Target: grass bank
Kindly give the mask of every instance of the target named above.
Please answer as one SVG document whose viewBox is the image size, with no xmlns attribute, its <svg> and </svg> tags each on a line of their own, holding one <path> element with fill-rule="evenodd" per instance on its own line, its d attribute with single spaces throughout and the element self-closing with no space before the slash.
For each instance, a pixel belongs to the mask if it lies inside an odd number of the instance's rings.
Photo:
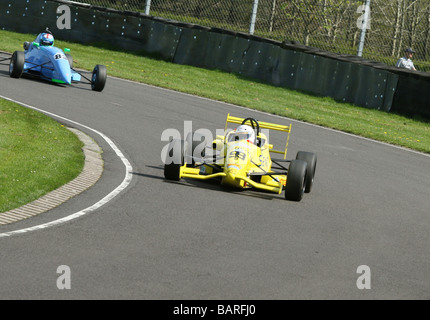
<svg viewBox="0 0 430 320">
<path fill-rule="evenodd" d="M 84 155 L 82 151 L 83 144 L 75 135 L 58 122 L 38 112 L 0 98 L 0 212 L 4 212 L 28 203 L 61 186 L 77 177 L 82 170 L 84 163 Z"/>
<path fill-rule="evenodd" d="M 430 127 L 429 122 L 422 119 L 415 119 L 375 110 L 363 108 L 339 102 L 327 97 L 318 97 L 271 85 L 262 83 L 233 74 L 170 63 L 145 56 L 106 48 L 101 46 L 85 46 L 80 44 L 61 41 L 56 41 L 55 46 L 70 48 L 76 67 L 91 70 L 97 64 L 105 64 L 110 75 L 205 97 L 312 123 L 340 130 L 369 138 L 420 151 L 430 153 Z M 4 31 L 0 31 L 0 49 L 11 52 L 22 49 L 22 42 L 27 41 L 32 41 L 36 35 L 26 35 Z"/>
</svg>

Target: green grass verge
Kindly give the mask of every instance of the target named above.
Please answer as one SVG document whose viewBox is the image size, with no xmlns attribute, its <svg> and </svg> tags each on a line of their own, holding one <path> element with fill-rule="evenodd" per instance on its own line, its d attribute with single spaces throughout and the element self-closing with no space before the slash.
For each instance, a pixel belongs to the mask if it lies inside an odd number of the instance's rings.
<svg viewBox="0 0 430 320">
<path fill-rule="evenodd" d="M 171 63 L 145 56 L 111 49 L 101 46 L 88 46 L 56 40 L 55 46 L 70 48 L 76 67 L 91 70 L 97 64 L 105 64 L 110 75 L 205 97 L 312 123 L 336 129 L 396 145 L 424 152 L 430 153 L 430 127 L 428 121 L 421 119 L 414 119 L 389 113 L 338 102 L 330 98 L 314 96 L 280 87 L 262 83 L 233 74 Z M 26 35 L 4 31 L 0 31 L 0 49 L 11 52 L 22 49 L 22 42 L 27 41 L 32 41 L 36 35 Z"/>
<path fill-rule="evenodd" d="M 83 144 L 74 134 L 59 123 L 40 113 L 0 98 L 0 212 L 4 212 L 28 203 L 61 186 L 77 177 L 82 170 L 84 163 L 84 155 L 82 151 Z"/>
</svg>

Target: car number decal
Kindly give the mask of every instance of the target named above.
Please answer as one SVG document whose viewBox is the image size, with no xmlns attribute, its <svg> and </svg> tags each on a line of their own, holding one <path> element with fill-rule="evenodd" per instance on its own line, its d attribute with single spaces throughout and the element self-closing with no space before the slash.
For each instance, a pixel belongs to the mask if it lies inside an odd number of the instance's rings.
<svg viewBox="0 0 430 320">
<path fill-rule="evenodd" d="M 57 60 L 62 59 L 66 59 L 66 58 L 65 54 L 61 53 L 56 53 L 54 56 L 55 59 Z"/>
<path fill-rule="evenodd" d="M 234 158 L 236 160 L 240 160 L 238 159 L 245 160 L 246 158 L 246 153 L 242 151 L 238 150 L 233 150 L 235 151 L 231 151 L 229 155 L 229 158 Z"/>
</svg>

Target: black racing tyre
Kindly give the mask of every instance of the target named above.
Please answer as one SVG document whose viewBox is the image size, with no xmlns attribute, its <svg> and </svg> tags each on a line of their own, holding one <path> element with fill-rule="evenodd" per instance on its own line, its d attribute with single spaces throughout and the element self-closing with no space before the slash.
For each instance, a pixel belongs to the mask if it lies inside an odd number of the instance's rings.
<svg viewBox="0 0 430 320">
<path fill-rule="evenodd" d="M 94 69 L 92 74 L 91 85 L 92 90 L 100 92 L 104 89 L 106 83 L 107 77 L 107 71 L 105 66 L 103 65 L 96 65 Z"/>
<path fill-rule="evenodd" d="M 19 51 L 15 51 L 12 56 L 10 62 L 9 69 L 9 73 L 10 77 L 15 78 L 20 78 L 24 70 L 25 56 L 24 52 Z"/>
<path fill-rule="evenodd" d="M 180 181 L 180 167 L 184 164 L 183 149 L 184 144 L 183 140 L 172 140 L 169 145 L 168 149 L 168 153 L 166 156 L 164 168 L 164 175 L 167 180 Z"/>
<path fill-rule="evenodd" d="M 73 68 L 73 59 L 71 55 L 72 54 L 65 54 L 65 56 L 66 56 L 70 66 L 70 68 Z"/>
<path fill-rule="evenodd" d="M 305 161 L 307 164 L 306 184 L 305 189 L 305 193 L 309 193 L 311 191 L 315 175 L 317 161 L 317 157 L 316 154 L 309 152 L 299 151 L 296 156 L 296 159 Z"/>
<path fill-rule="evenodd" d="M 307 163 L 302 160 L 293 160 L 290 164 L 288 171 L 286 184 L 285 189 L 285 200 L 298 201 L 302 200 L 305 191 Z"/>
<path fill-rule="evenodd" d="M 205 156 L 205 146 L 207 145 L 202 146 L 202 143 L 206 143 L 205 136 L 198 133 L 194 131 L 192 131 L 187 135 L 186 140 L 187 144 L 186 145 L 186 150 L 184 150 L 185 160 L 187 163 L 187 167 L 194 167 L 195 165 L 195 161 L 193 157 L 204 158 Z"/>
</svg>

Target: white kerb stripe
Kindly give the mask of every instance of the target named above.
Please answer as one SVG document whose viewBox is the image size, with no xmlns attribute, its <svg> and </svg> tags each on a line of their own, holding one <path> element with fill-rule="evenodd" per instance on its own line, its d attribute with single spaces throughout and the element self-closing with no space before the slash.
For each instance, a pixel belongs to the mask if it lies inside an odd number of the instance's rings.
<svg viewBox="0 0 430 320">
<path fill-rule="evenodd" d="M 121 184 L 115 188 L 115 189 L 102 199 L 93 205 L 85 209 L 65 217 L 43 224 L 31 227 L 4 233 L 0 233 L 0 238 L 29 232 L 44 229 L 62 224 L 78 218 L 98 209 L 110 201 L 123 191 L 131 183 L 133 168 L 128 160 L 114 143 L 107 136 L 100 132 L 87 126 L 61 116 L 52 113 L 6 97 L 0 95 L 0 98 L 7 100 L 56 118 L 63 120 L 91 131 L 101 136 L 110 146 L 121 160 L 125 167 L 126 171 L 125 176 Z"/>
</svg>

